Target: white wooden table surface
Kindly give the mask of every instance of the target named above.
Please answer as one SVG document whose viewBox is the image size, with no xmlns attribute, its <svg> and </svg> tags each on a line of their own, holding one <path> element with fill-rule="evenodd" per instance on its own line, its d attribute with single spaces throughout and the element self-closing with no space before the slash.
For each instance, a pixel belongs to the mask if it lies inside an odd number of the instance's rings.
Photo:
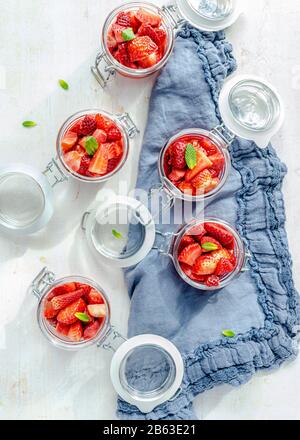
<svg viewBox="0 0 300 440">
<path fill-rule="evenodd" d="M 56 212 L 48 227 L 40 233 L 30 237 L 15 237 L 0 233 L 0 417 L 4 419 L 115 419 L 116 397 L 109 378 L 109 364 L 110 354 L 93 348 L 74 354 L 60 351 L 50 346 L 39 331 L 35 317 L 36 301 L 25 289 L 42 266 L 46 265 L 60 276 L 80 273 L 98 280 L 110 293 L 113 321 L 121 331 L 126 332 L 129 302 L 121 271 L 111 270 L 103 271 L 88 252 L 79 225 L 82 213 L 96 195 L 90 188 L 71 181 L 56 190 Z M 114 82 L 110 93 L 103 93 L 91 75 L 89 67 L 97 52 L 101 27 L 109 10 L 125 2 L 117 0 L 0 0 L 0 109 L 1 123 L 0 150 L 1 164 L 8 162 L 23 162 L 36 165 L 41 171 L 54 153 L 56 136 L 60 123 L 74 111 L 91 107 L 98 107 L 114 112 L 126 109 L 134 117 L 142 131 L 145 125 L 148 101 L 153 79 L 144 80 L 137 84 L 119 78 Z M 241 73 L 252 73 L 264 76 L 280 90 L 285 101 L 287 113 L 285 124 L 274 143 L 280 156 L 290 168 L 284 187 L 288 220 L 287 226 L 294 262 L 296 283 L 300 285 L 299 267 L 300 263 L 299 193 L 300 177 L 299 123 L 300 105 L 300 31 L 299 27 L 300 5 L 299 0 L 288 0 L 283 4 L 281 0 L 245 0 L 245 15 L 226 33 L 234 45 Z M 271 374 L 257 376 L 248 384 L 237 389 L 225 386 L 209 391 L 195 400 L 196 413 L 206 419 L 234 418 L 239 419 L 300 419 L 300 359 Z M 119 176 L 107 185 L 117 188 L 118 180 L 128 178 L 133 188 L 142 136 L 133 142 L 129 161 Z M 39 125 L 33 129 L 24 129 L 21 124 L 24 119 L 36 120 Z M 59 78 L 65 79 L 71 86 L 67 93 L 56 85 Z"/>
</svg>

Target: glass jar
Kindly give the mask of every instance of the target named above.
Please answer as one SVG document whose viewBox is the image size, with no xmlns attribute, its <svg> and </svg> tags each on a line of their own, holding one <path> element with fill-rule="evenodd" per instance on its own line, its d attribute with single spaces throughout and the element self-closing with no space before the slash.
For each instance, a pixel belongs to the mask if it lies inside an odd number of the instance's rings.
<svg viewBox="0 0 300 440">
<path fill-rule="evenodd" d="M 113 386 L 120 397 L 129 403 L 138 407 L 141 412 L 146 413 L 151 412 L 155 407 L 168 400 L 174 399 L 181 391 L 184 368 L 182 357 L 175 345 L 166 339 L 156 335 L 147 334 L 125 339 L 111 324 L 111 317 L 109 301 L 102 288 L 94 281 L 81 276 L 72 276 L 56 279 L 55 274 L 44 267 L 33 281 L 30 287 L 31 293 L 35 295 L 39 301 L 37 309 L 37 318 L 40 329 L 49 342 L 58 348 L 70 351 L 77 351 L 92 345 L 114 352 L 110 367 L 110 374 Z M 53 288 L 72 282 L 86 284 L 100 292 L 105 306 L 106 316 L 97 334 L 93 339 L 73 342 L 58 334 L 43 316 L 44 304 Z M 156 370 L 155 378 L 149 376 L 149 367 Z M 135 374 L 138 369 L 141 375 Z M 145 376 L 149 379 L 145 382 Z"/>
<path fill-rule="evenodd" d="M 133 198 L 119 196 L 102 203 L 96 208 L 84 214 L 82 221 L 82 228 L 85 232 L 88 244 L 93 254 L 100 262 L 124 268 L 134 266 L 143 260 L 152 249 L 157 250 L 159 254 L 170 257 L 176 269 L 182 280 L 198 290 L 207 291 L 218 290 L 226 286 L 235 279 L 238 275 L 247 270 L 247 265 L 250 255 L 246 249 L 241 238 L 238 233 L 233 227 L 223 220 L 210 218 L 201 220 L 193 219 L 186 224 L 182 225 L 176 233 L 163 233 L 156 229 L 153 216 L 144 204 Z M 212 222 L 225 228 L 234 238 L 233 250 L 236 263 L 233 271 L 227 276 L 221 279 L 220 285 L 208 287 L 202 283 L 196 282 L 189 278 L 183 271 L 178 261 L 178 254 L 182 237 L 186 234 L 188 230 L 205 222 Z M 118 231 L 120 236 L 116 239 L 111 231 Z"/>
<path fill-rule="evenodd" d="M 134 137 L 139 131 L 127 113 L 114 115 L 98 109 L 90 109 L 84 111 L 78 112 L 68 118 L 60 129 L 57 138 L 57 156 L 50 161 L 45 170 L 41 172 L 33 167 L 23 164 L 13 163 L 0 167 L 0 227 L 22 234 L 30 234 L 36 232 L 45 227 L 50 220 L 53 214 L 53 200 L 54 198 L 53 189 L 56 185 L 65 181 L 72 177 L 78 180 L 89 183 L 100 183 L 105 181 L 114 176 L 124 165 L 128 156 L 130 138 Z M 68 128 L 83 116 L 98 113 L 111 119 L 116 125 L 122 134 L 123 144 L 123 155 L 117 167 L 110 173 L 104 176 L 92 177 L 88 177 L 81 175 L 74 171 L 65 163 L 62 152 L 62 140 Z"/>
<path fill-rule="evenodd" d="M 175 41 L 175 30 L 185 21 L 187 21 L 197 28 L 204 31 L 215 31 L 220 30 L 232 25 L 238 18 L 241 12 L 240 2 L 236 0 L 176 0 L 175 4 L 164 6 L 162 8 L 147 2 L 134 2 L 123 5 L 113 10 L 106 19 L 103 27 L 101 39 L 101 52 L 96 56 L 95 65 L 90 68 L 92 72 L 101 87 L 105 87 L 110 77 L 117 73 L 128 78 L 137 79 L 146 77 L 160 70 L 167 62 L 173 50 Z M 141 8 L 150 13 L 161 17 L 162 21 L 161 27 L 166 33 L 167 40 L 164 54 L 160 61 L 148 68 L 142 69 L 136 69 L 125 66 L 117 61 L 111 53 L 108 46 L 107 41 L 108 32 L 111 26 L 115 21 L 118 14 L 122 12 L 136 11 Z"/>
</svg>

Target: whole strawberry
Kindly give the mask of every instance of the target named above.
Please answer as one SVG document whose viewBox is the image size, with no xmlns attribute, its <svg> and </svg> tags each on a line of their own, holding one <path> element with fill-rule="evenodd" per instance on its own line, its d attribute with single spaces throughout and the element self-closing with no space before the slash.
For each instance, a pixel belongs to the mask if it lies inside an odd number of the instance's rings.
<svg viewBox="0 0 300 440">
<path fill-rule="evenodd" d="M 97 128 L 97 124 L 94 117 L 89 115 L 86 115 L 82 120 L 78 128 L 78 134 L 85 136 L 88 136 L 93 134 L 93 133 Z"/>
<path fill-rule="evenodd" d="M 178 169 L 184 169 L 186 166 L 185 154 L 186 150 L 186 146 L 185 142 L 179 141 L 177 142 L 176 142 L 172 145 L 171 154 L 173 168 L 174 167 Z"/>
</svg>

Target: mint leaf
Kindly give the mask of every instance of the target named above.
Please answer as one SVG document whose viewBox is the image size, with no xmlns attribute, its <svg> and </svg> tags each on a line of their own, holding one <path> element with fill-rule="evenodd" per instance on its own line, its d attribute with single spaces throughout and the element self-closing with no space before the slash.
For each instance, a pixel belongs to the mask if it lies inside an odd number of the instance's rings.
<svg viewBox="0 0 300 440">
<path fill-rule="evenodd" d="M 38 126 L 36 125 L 38 124 L 33 121 L 24 121 L 22 124 L 23 126 L 28 128 L 29 127 L 33 127 Z"/>
<path fill-rule="evenodd" d="M 197 162 L 197 154 L 196 150 L 192 144 L 187 144 L 186 146 L 185 157 L 186 163 L 189 169 L 193 169 L 196 166 Z"/>
<path fill-rule="evenodd" d="M 225 330 L 222 332 L 223 336 L 224 336 L 228 338 L 234 338 L 236 335 L 234 331 L 230 330 Z"/>
<path fill-rule="evenodd" d="M 202 244 L 202 248 L 207 251 L 214 251 L 218 249 L 218 247 L 215 243 L 209 242 L 205 242 L 207 243 Z"/>
<path fill-rule="evenodd" d="M 77 318 L 81 321 L 87 323 L 91 320 L 90 319 L 88 315 L 84 313 L 78 312 L 76 314 L 75 312 L 75 317 Z"/>
<path fill-rule="evenodd" d="M 69 88 L 69 87 L 68 83 L 61 79 L 58 81 L 58 82 L 62 89 L 63 88 L 64 90 L 68 90 Z"/>
<path fill-rule="evenodd" d="M 134 39 L 135 37 L 135 35 L 132 28 L 128 28 L 121 32 L 123 33 L 121 34 L 124 41 L 130 41 Z"/>
<path fill-rule="evenodd" d="M 91 136 L 88 136 L 85 142 L 85 149 L 87 153 L 91 156 L 93 156 L 96 152 L 98 149 L 98 143 L 95 137 Z"/>
<path fill-rule="evenodd" d="M 122 234 L 117 231 L 114 229 L 112 230 L 112 234 L 115 238 L 119 239 L 123 239 L 123 238 Z"/>
</svg>

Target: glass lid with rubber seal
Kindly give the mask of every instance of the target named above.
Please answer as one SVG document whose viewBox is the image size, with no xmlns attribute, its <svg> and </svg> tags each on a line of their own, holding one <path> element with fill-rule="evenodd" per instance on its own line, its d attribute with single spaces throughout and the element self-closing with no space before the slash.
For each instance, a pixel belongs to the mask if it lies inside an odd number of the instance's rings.
<svg viewBox="0 0 300 440">
<path fill-rule="evenodd" d="M 51 186 L 49 182 L 45 176 L 34 168 L 21 164 L 12 164 L 0 168 L 0 225 L 5 228 L 13 231 L 28 234 L 36 232 L 45 226 L 49 221 L 53 213 L 53 194 Z"/>
<path fill-rule="evenodd" d="M 82 226 L 86 233 L 88 242 L 94 254 L 99 257 L 120 267 L 127 267 L 135 265 L 139 262 L 150 252 L 155 240 L 155 224 L 152 216 L 146 206 L 137 200 L 129 197 L 116 197 L 111 200 L 100 204 L 92 211 L 84 214 Z"/>
<path fill-rule="evenodd" d="M 280 96 L 273 86 L 260 78 L 255 76 L 238 75 L 227 80 L 224 84 L 220 94 L 219 105 L 221 116 L 227 129 L 236 135 L 242 138 L 254 141 L 258 147 L 263 148 L 267 147 L 272 137 L 279 131 L 284 119 L 284 110 L 282 101 Z"/>
<path fill-rule="evenodd" d="M 111 378 L 114 388 L 122 399 L 131 404 L 136 406 L 144 413 L 149 413 L 157 406 L 174 397 L 179 392 L 183 377 L 184 367 L 182 357 L 175 345 L 166 339 L 156 335 L 141 335 L 132 338 L 123 343 L 117 350 L 114 355 L 111 364 Z"/>
</svg>

